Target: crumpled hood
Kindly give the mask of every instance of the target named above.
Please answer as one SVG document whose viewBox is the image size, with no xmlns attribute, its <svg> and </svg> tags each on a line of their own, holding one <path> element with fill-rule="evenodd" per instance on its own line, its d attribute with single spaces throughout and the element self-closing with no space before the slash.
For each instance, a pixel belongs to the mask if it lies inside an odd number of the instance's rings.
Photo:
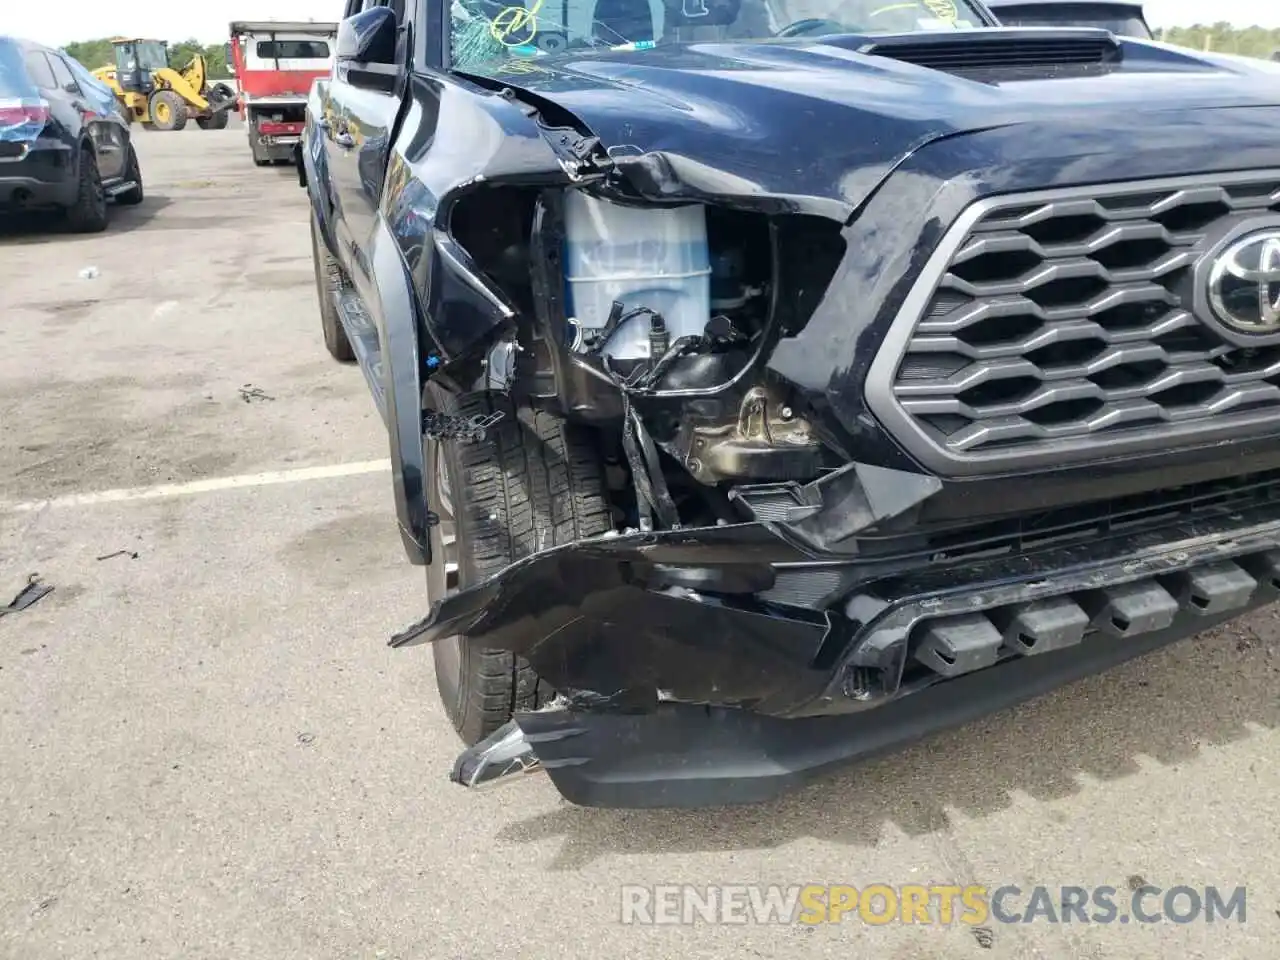
<svg viewBox="0 0 1280 960">
<path fill-rule="evenodd" d="M 825 198 L 829 215 L 850 215 L 896 165 L 926 143 L 956 134 L 1026 123 L 1078 129 L 1107 118 L 1139 129 L 1146 123 L 1168 127 L 1170 112 L 1280 105 L 1280 74 L 1159 44 L 1122 40 L 1123 60 L 1092 76 L 1051 67 L 1021 72 L 1015 80 L 997 74 L 960 76 L 888 57 L 857 52 L 876 37 L 832 36 L 803 41 L 678 44 L 637 52 L 608 51 L 524 61 L 515 69 L 496 68 L 489 78 L 536 95 L 569 110 L 597 136 L 615 160 L 644 156 L 648 162 L 637 164 L 661 190 L 663 177 L 681 184 L 680 193 Z"/>
</svg>

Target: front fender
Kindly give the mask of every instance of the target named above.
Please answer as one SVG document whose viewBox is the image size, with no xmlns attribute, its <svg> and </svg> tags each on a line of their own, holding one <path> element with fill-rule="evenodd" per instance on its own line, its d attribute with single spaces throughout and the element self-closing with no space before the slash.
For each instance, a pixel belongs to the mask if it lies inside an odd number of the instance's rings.
<svg viewBox="0 0 1280 960">
<path fill-rule="evenodd" d="M 380 212 L 377 218 L 369 255 L 371 283 L 364 298 L 379 337 L 384 404 L 383 411 L 388 432 L 395 507 L 403 545 L 412 564 L 424 565 L 432 562 L 429 534 L 430 523 L 433 519 L 426 496 L 426 471 L 422 432 L 420 354 L 416 321 L 419 309 L 412 278 L 394 234 Z"/>
<path fill-rule="evenodd" d="M 301 158 L 300 177 L 301 185 L 307 189 L 308 198 L 326 244 L 333 255 L 338 257 L 338 247 L 332 219 L 335 207 L 331 190 L 325 145 L 325 134 L 317 120 L 324 112 L 323 90 L 317 82 L 312 89 L 307 105 L 305 124 L 299 143 Z"/>
</svg>

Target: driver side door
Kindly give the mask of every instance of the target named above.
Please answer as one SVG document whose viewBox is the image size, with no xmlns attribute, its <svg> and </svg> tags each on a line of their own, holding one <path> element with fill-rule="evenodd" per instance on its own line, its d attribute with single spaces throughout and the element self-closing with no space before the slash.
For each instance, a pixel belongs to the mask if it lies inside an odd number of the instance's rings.
<svg viewBox="0 0 1280 960">
<path fill-rule="evenodd" d="M 341 216 L 336 225 L 338 243 L 347 249 L 346 261 L 353 266 L 352 279 L 360 289 L 370 283 L 368 252 L 376 221 L 389 159 L 393 129 L 403 101 L 390 71 L 378 72 L 338 58 L 335 63 L 330 92 L 330 109 L 324 131 L 326 154 Z M 399 56 L 403 56 L 404 4 L 389 5 L 380 0 L 350 0 L 347 17 L 340 26 L 338 43 L 341 50 L 344 30 L 348 35 L 368 26 L 368 14 L 376 8 L 386 8 L 396 19 Z M 362 288 L 362 295 L 373 292 Z"/>
</svg>

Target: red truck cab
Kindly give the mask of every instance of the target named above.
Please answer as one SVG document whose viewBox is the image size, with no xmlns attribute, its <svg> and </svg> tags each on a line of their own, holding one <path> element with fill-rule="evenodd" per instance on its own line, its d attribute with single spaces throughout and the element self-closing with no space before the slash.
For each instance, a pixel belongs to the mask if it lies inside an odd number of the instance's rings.
<svg viewBox="0 0 1280 960">
<path fill-rule="evenodd" d="M 230 58 L 236 72 L 240 96 L 240 112 L 247 129 L 254 162 L 260 166 L 291 159 L 304 125 L 307 96 L 313 80 L 330 75 L 338 24 L 330 22 L 274 21 L 245 22 L 238 21 L 230 24 Z"/>
</svg>

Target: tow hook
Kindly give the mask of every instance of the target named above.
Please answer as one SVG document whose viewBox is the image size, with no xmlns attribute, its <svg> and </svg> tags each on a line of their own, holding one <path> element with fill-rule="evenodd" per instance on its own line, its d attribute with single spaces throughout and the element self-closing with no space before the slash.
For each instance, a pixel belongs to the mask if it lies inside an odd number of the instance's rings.
<svg viewBox="0 0 1280 960">
<path fill-rule="evenodd" d="M 451 776 L 451 781 L 471 788 L 484 788 L 518 779 L 516 775 L 540 772 L 543 768 L 523 732 L 514 721 L 509 721 L 488 737 L 463 752 L 456 761 Z"/>
</svg>

